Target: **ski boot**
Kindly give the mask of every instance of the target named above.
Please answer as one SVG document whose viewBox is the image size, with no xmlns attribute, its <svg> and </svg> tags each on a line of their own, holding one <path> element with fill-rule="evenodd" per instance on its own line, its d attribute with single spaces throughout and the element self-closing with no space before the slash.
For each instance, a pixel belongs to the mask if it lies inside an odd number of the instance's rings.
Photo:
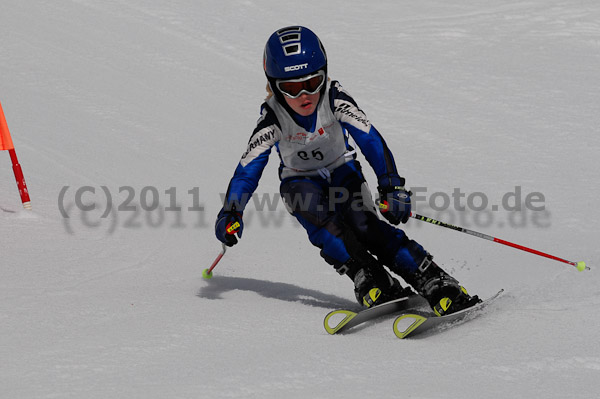
<svg viewBox="0 0 600 399">
<path fill-rule="evenodd" d="M 354 276 L 355 294 L 358 303 L 368 308 L 374 306 L 397 299 L 415 294 L 411 289 L 402 287 L 398 280 L 394 278 L 380 265 L 376 264 L 374 268 L 373 265 L 366 266 L 358 270 Z"/>
<path fill-rule="evenodd" d="M 421 295 L 426 298 L 437 317 L 453 313 L 473 306 L 481 301 L 477 295 L 470 296 L 465 288 L 459 284 L 457 280 L 450 276 L 433 261 L 431 255 L 427 255 L 419 268 L 418 272 L 408 277 L 407 280 L 417 291 Z"/>
<path fill-rule="evenodd" d="M 467 291 L 463 286 L 459 286 L 460 290 L 459 294 L 452 299 L 447 296 L 442 298 L 437 304 L 433 306 L 434 313 L 438 316 L 441 316 L 457 312 L 457 311 L 471 307 L 482 301 L 476 296 L 478 295 L 470 296 Z"/>
<path fill-rule="evenodd" d="M 359 304 L 367 307 L 371 307 L 386 302 L 416 294 L 411 289 L 402 287 L 398 280 L 392 277 L 383 266 L 356 238 L 352 231 L 347 229 L 344 234 L 346 245 L 351 256 L 344 264 L 328 256 L 321 250 L 321 255 L 327 263 L 331 264 L 340 275 L 346 275 L 354 282 L 356 298 Z"/>
</svg>

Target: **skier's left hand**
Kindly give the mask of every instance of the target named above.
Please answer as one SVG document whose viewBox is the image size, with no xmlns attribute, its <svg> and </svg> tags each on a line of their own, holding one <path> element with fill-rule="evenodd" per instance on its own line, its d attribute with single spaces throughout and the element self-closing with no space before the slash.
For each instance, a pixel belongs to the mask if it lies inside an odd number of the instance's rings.
<svg viewBox="0 0 600 399">
<path fill-rule="evenodd" d="M 379 202 L 379 209 L 382 215 L 395 226 L 401 222 L 406 223 L 411 215 L 411 197 L 412 193 L 401 186 L 392 186 L 390 187 L 379 187 L 378 190 L 380 195 Z"/>
</svg>

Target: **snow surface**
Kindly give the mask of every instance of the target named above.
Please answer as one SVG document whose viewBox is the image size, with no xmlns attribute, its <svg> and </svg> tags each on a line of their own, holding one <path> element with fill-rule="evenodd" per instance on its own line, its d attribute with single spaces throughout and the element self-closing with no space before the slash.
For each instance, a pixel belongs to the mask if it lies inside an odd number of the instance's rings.
<svg viewBox="0 0 600 399">
<path fill-rule="evenodd" d="M 2 1 L 0 16 L 0 97 L 31 194 L 33 212 L 22 211 L 7 154 L 1 154 L 0 185 L 0 398 L 388 398 L 596 398 L 600 376 L 600 320 L 598 181 L 600 142 L 600 3 L 594 0 L 416 1 L 343 2 L 221 1 L 59 0 L 55 1 Z M 392 333 L 392 319 L 377 322 L 348 335 L 328 336 L 321 320 L 332 308 L 355 307 L 351 282 L 328 267 L 281 205 L 273 212 L 248 210 L 243 240 L 226 254 L 209 282 L 200 277 L 221 250 L 212 227 L 221 199 L 257 118 L 265 84 L 261 63 L 264 42 L 275 29 L 292 24 L 306 24 L 321 36 L 330 57 L 330 76 L 341 81 L 386 138 L 409 185 L 435 193 L 484 193 L 490 200 L 485 212 L 434 211 L 424 200 L 415 204 L 419 212 L 589 265 L 591 270 L 580 273 L 568 265 L 413 220 L 404 227 L 473 293 L 486 297 L 503 287 L 508 292 L 476 320 L 436 335 L 400 342 Z M 488 211 L 518 185 L 524 194 L 543 193 L 545 211 Z M 279 188 L 274 154 L 256 193 L 273 197 Z M 74 203 L 79 188 L 83 205 L 97 205 L 96 210 L 83 211 Z M 109 192 L 113 210 L 102 219 Z"/>
</svg>

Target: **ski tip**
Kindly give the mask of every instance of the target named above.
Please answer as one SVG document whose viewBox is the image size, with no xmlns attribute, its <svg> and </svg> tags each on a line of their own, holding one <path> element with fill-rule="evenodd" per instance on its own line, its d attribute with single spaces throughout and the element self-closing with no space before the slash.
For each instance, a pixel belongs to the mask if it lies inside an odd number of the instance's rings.
<svg viewBox="0 0 600 399">
<path fill-rule="evenodd" d="M 324 327 L 327 332 L 332 335 L 336 333 L 341 329 L 352 319 L 358 314 L 348 310 L 336 310 L 331 312 L 325 317 L 324 322 Z M 331 326 L 330 321 L 337 324 Z"/>
<path fill-rule="evenodd" d="M 404 314 L 396 319 L 393 325 L 393 330 L 395 334 L 399 339 L 403 339 L 409 335 L 429 318 L 425 316 L 418 314 Z"/>
</svg>

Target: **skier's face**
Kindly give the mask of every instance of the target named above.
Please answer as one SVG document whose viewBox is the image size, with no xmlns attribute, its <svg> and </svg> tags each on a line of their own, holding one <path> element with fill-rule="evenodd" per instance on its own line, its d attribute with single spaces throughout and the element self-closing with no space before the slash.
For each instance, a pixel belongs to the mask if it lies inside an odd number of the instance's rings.
<svg viewBox="0 0 600 399">
<path fill-rule="evenodd" d="M 320 97 L 320 93 L 318 92 L 314 94 L 303 93 L 298 97 L 293 99 L 286 96 L 283 96 L 286 102 L 291 109 L 298 114 L 302 116 L 308 116 L 314 113 L 317 107 Z"/>
</svg>

